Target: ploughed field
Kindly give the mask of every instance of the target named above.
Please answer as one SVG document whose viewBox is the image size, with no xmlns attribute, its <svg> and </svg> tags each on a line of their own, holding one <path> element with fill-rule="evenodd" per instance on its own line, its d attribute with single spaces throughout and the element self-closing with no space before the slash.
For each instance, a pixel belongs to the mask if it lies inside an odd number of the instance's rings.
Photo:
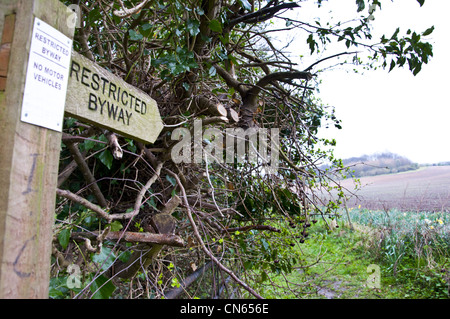
<svg viewBox="0 0 450 319">
<path fill-rule="evenodd" d="M 352 193 L 356 195 L 347 200 L 348 207 L 355 207 L 359 205 L 365 208 L 372 209 L 383 209 L 383 210 L 395 208 L 404 211 L 450 211 L 450 166 L 431 166 L 422 168 L 418 170 L 403 173 L 365 177 L 360 178 L 362 188 L 356 191 L 354 189 L 354 183 L 352 179 L 347 179 L 340 182 L 343 187 L 347 189 L 345 192 L 348 196 Z"/>
</svg>

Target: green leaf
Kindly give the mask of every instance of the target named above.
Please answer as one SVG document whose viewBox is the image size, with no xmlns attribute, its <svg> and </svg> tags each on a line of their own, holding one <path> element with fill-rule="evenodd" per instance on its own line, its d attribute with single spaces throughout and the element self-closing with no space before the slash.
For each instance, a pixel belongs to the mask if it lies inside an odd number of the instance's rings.
<svg viewBox="0 0 450 319">
<path fill-rule="evenodd" d="M 93 254 L 92 259 L 92 261 L 100 265 L 102 269 L 103 270 L 107 270 L 113 263 L 116 257 L 114 253 L 112 252 L 111 248 L 106 247 L 102 246 L 100 253 L 96 254 Z"/>
<path fill-rule="evenodd" d="M 307 40 L 307 42 L 309 45 L 310 51 L 311 49 L 311 54 L 314 53 L 315 49 L 317 45 L 317 44 L 313 38 L 313 36 L 314 35 L 310 34 Z"/>
<path fill-rule="evenodd" d="M 190 85 L 188 83 L 184 82 L 183 81 L 182 85 L 184 89 L 188 92 L 190 88 Z"/>
<path fill-rule="evenodd" d="M 98 157 L 103 164 L 109 169 L 111 169 L 113 161 L 113 157 L 111 153 L 108 149 L 107 149 L 100 153 Z"/>
<path fill-rule="evenodd" d="M 214 19 L 210 21 L 209 26 L 211 30 L 215 32 L 222 33 L 223 30 L 222 27 L 221 23 L 216 19 Z"/>
<path fill-rule="evenodd" d="M 67 283 L 68 278 L 69 277 L 66 276 L 62 277 L 55 277 L 50 279 L 49 288 L 49 297 L 53 299 L 61 299 L 68 295 L 69 291 L 69 290 L 66 283 Z"/>
<path fill-rule="evenodd" d="M 422 35 L 424 36 L 428 36 L 429 35 L 433 32 L 435 27 L 433 26 L 429 28 L 424 32 L 423 33 Z"/>
<path fill-rule="evenodd" d="M 71 118 L 66 118 L 65 121 L 65 128 L 72 128 L 77 123 L 77 119 Z"/>
<path fill-rule="evenodd" d="M 91 9 L 93 10 L 89 10 L 88 17 L 88 24 L 91 25 L 95 24 L 95 22 L 102 19 L 102 15 L 99 8 L 98 7 L 96 8 Z"/>
<path fill-rule="evenodd" d="M 264 250 L 268 251 L 267 250 L 269 249 L 269 245 L 265 239 L 263 238 L 262 237 L 261 242 L 262 243 Z"/>
<path fill-rule="evenodd" d="M 120 254 L 118 258 L 119 258 L 119 260 L 125 263 L 128 261 L 132 254 L 131 251 L 124 251 L 124 252 Z"/>
<path fill-rule="evenodd" d="M 352 43 L 350 39 L 349 41 L 347 38 L 345 45 L 346 43 L 346 47 L 349 48 L 350 47 Z"/>
<path fill-rule="evenodd" d="M 172 186 L 175 186 L 176 184 L 176 179 L 168 175 L 166 175 L 166 179 L 170 182 Z"/>
<path fill-rule="evenodd" d="M 66 249 L 68 245 L 70 239 L 71 231 L 72 230 L 67 229 L 63 229 L 58 235 L 58 240 L 60 244 L 63 248 L 64 249 Z"/>
<path fill-rule="evenodd" d="M 193 36 L 197 35 L 200 31 L 200 22 L 197 20 L 188 19 L 187 24 L 187 28 L 192 37 Z"/>
<path fill-rule="evenodd" d="M 400 28 L 397 28 L 393 35 L 391 37 L 391 41 L 393 39 L 397 39 L 398 33 L 399 35 Z"/>
<path fill-rule="evenodd" d="M 139 27 L 139 30 L 142 36 L 147 37 L 149 37 L 151 35 L 152 31 L 152 25 L 148 23 L 145 24 Z"/>
<path fill-rule="evenodd" d="M 94 294 L 92 298 L 95 299 L 109 299 L 114 291 L 115 291 L 116 287 L 112 282 L 112 281 L 102 275 L 98 277 L 97 277 L 94 282 L 90 285 L 90 289 Z"/>
<path fill-rule="evenodd" d="M 150 207 L 154 209 L 158 208 L 157 207 L 156 203 L 153 197 L 148 201 L 145 203 Z"/>
<path fill-rule="evenodd" d="M 422 7 L 425 1 L 426 0 L 417 0 L 419 3 L 421 7 Z"/>
<path fill-rule="evenodd" d="M 396 64 L 394 60 L 392 60 L 390 66 L 389 72 L 391 72 L 394 68 Z"/>
<path fill-rule="evenodd" d="M 261 273 L 261 281 L 264 282 L 269 278 L 266 272 L 263 270 Z"/>
<path fill-rule="evenodd" d="M 364 0 L 356 0 L 356 3 L 358 7 L 357 12 L 360 12 L 364 10 L 365 8 L 365 4 Z"/>
<path fill-rule="evenodd" d="M 151 29 L 153 25 L 148 23 L 146 23 L 140 27 L 145 31 Z"/>
<path fill-rule="evenodd" d="M 133 140 L 131 139 L 125 139 L 128 144 L 127 147 L 127 149 L 131 152 L 135 153 L 137 150 L 137 146 L 135 145 Z"/>
<path fill-rule="evenodd" d="M 139 40 L 143 39 L 143 35 L 133 30 L 129 30 L 129 35 L 131 40 L 135 41 L 139 41 Z"/>
<path fill-rule="evenodd" d="M 415 67 L 413 71 L 413 75 L 415 76 L 421 71 L 422 65 L 423 64 L 418 63 Z"/>
<path fill-rule="evenodd" d="M 85 140 L 83 143 L 84 150 L 87 151 L 88 151 L 95 147 L 96 142 L 92 140 Z"/>
<path fill-rule="evenodd" d="M 116 220 L 117 221 L 113 221 L 110 225 L 109 223 L 110 228 L 111 226 L 110 231 L 120 231 L 123 227 L 123 226 L 120 222 Z"/>
</svg>

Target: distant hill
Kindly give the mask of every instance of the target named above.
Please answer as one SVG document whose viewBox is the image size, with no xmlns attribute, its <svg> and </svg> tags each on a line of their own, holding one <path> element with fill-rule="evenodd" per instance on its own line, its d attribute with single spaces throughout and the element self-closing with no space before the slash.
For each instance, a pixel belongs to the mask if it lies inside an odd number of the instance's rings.
<svg viewBox="0 0 450 319">
<path fill-rule="evenodd" d="M 418 169 L 419 165 L 404 157 L 390 152 L 386 152 L 382 153 L 378 153 L 370 155 L 365 155 L 358 157 L 354 157 L 343 160 L 343 164 L 347 167 L 350 167 L 350 176 L 357 177 L 373 176 L 385 174 L 389 174 L 410 171 Z"/>
</svg>

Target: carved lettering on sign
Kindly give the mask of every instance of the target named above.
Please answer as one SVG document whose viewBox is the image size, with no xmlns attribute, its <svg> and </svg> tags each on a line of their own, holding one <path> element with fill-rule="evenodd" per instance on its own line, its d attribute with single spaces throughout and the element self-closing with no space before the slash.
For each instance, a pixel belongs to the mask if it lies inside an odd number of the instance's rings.
<svg viewBox="0 0 450 319">
<path fill-rule="evenodd" d="M 162 121 L 155 101 L 145 93 L 130 85 L 118 77 L 77 53 L 73 51 L 69 75 L 69 87 L 66 100 L 66 115 L 83 120 L 116 132 L 130 138 L 147 143 L 153 143 L 157 138 L 163 127 Z"/>
</svg>

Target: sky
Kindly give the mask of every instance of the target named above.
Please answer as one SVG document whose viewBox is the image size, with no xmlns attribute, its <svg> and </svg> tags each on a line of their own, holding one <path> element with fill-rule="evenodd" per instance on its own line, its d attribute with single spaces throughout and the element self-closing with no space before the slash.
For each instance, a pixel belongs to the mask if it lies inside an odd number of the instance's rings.
<svg viewBox="0 0 450 319">
<path fill-rule="evenodd" d="M 388 38 L 393 34 L 396 28 L 400 26 L 400 35 L 405 34 L 408 29 L 421 33 L 433 25 L 436 30 L 426 39 L 433 44 L 434 56 L 417 76 L 413 76 L 408 67 L 393 70 L 389 74 L 387 69 L 370 70 L 363 73 L 353 73 L 353 66 L 345 68 L 341 67 L 322 74 L 319 97 L 326 104 L 335 107 L 336 115 L 342 122 L 342 129 L 324 129 L 319 132 L 320 137 L 334 138 L 337 142 L 334 153 L 339 159 L 382 152 L 392 152 L 408 158 L 414 162 L 422 164 L 450 161 L 450 145 L 449 141 L 450 117 L 449 79 L 450 71 L 450 37 L 448 33 L 450 29 L 450 1 L 426 0 L 422 8 L 416 0 L 397 0 L 393 2 L 385 0 L 382 4 L 382 10 L 377 9 L 373 23 L 374 40 L 378 40 L 384 33 Z M 305 21 L 309 17 L 322 16 L 330 11 L 335 21 L 342 21 L 355 16 L 356 10 L 355 0 L 340 0 L 325 3 L 323 8 L 317 10 L 317 5 L 301 3 L 302 8 L 296 10 L 299 20 Z M 305 53 L 305 39 L 298 40 L 291 32 L 294 41 L 288 49 L 293 53 Z M 306 55 L 299 67 L 301 70 L 302 65 L 309 66 L 317 57 L 310 61 Z M 322 57 L 329 56 L 332 52 L 326 52 Z"/>
</svg>

